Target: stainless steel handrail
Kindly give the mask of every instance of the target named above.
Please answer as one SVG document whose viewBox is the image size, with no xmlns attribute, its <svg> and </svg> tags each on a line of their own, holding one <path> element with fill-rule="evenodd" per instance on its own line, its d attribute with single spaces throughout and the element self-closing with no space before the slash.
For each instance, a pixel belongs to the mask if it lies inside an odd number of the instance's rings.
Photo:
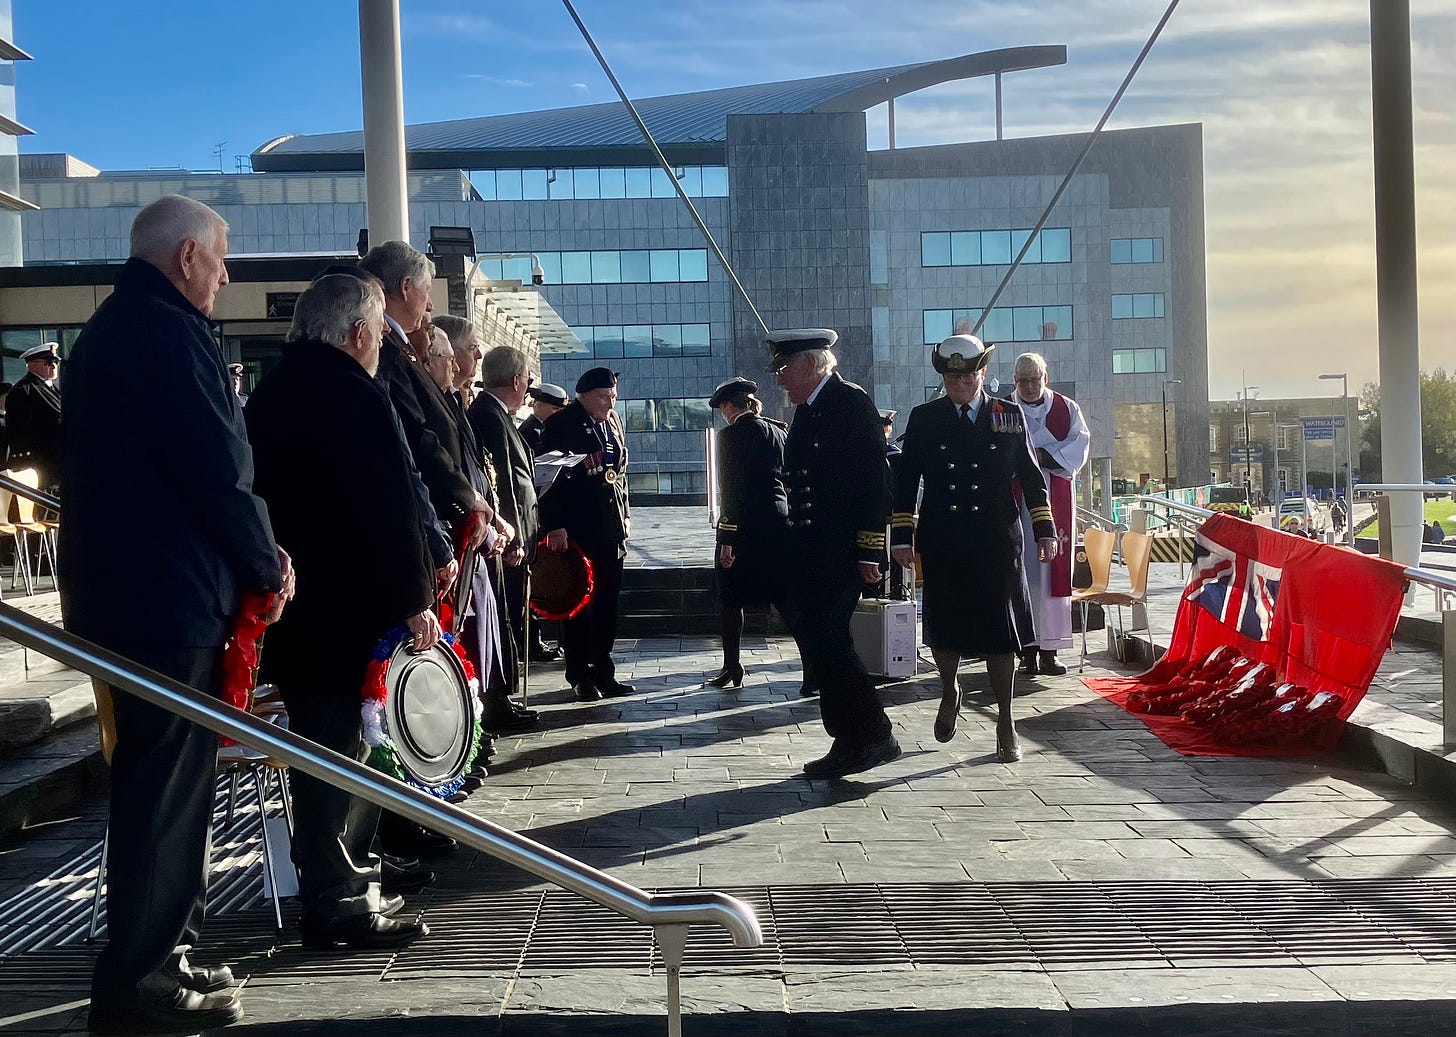
<svg viewBox="0 0 1456 1037">
<path fill-rule="evenodd" d="M 650 894 L 535 841 L 408 786 L 366 766 L 146 668 L 6 604 L 0 602 L 0 633 L 31 649 L 287 764 L 291 767 L 404 816 L 638 922 L 658 928 L 708 924 L 724 927 L 739 947 L 760 947 L 764 939 L 753 908 L 736 898 L 713 891 Z"/>
<path fill-rule="evenodd" d="M 58 499 L 49 494 L 20 482 L 6 475 L 0 474 L 0 487 L 27 498 L 42 506 L 59 511 L 61 506 Z M 0 516 L 0 521 L 4 521 L 4 516 Z"/>
<path fill-rule="evenodd" d="M 1128 528 L 1126 524 L 1117 522 L 1097 512 L 1085 508 L 1080 505 L 1075 505 L 1075 517 L 1082 521 L 1084 525 L 1091 525 L 1114 532 L 1125 532 Z"/>
<path fill-rule="evenodd" d="M 1165 497 L 1150 495 L 1138 495 L 1136 499 L 1149 505 L 1156 505 L 1185 514 L 1203 518 L 1209 517 L 1216 513 L 1208 509 L 1171 500 Z"/>
</svg>

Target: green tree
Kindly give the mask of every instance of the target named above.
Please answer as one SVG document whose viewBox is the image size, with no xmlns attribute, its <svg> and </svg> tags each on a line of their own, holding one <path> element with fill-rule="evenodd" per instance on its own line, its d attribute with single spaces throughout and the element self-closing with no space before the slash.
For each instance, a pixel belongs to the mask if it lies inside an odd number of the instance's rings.
<svg viewBox="0 0 1456 1037">
<path fill-rule="evenodd" d="M 1437 368 L 1431 374 L 1421 373 L 1420 380 L 1423 472 L 1426 477 L 1456 475 L 1456 373 L 1448 374 L 1444 368 Z M 1359 467 L 1364 481 L 1379 481 L 1381 471 L 1381 397 L 1379 384 L 1367 383 L 1360 392 L 1360 408 L 1363 418 Z"/>
</svg>

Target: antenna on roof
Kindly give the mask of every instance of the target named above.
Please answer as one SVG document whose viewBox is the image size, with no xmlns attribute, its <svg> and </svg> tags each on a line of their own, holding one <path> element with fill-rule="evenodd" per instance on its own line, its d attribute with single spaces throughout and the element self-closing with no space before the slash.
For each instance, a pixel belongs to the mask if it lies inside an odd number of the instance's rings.
<svg viewBox="0 0 1456 1037">
<path fill-rule="evenodd" d="M 741 295 L 766 337 L 769 330 L 764 320 L 722 250 L 686 192 L 674 168 L 668 161 L 637 110 L 618 80 L 570 0 L 563 0 L 564 5 L 657 159 L 679 197 L 688 210 L 734 286 Z"/>
<path fill-rule="evenodd" d="M 223 172 L 223 158 L 227 142 L 225 141 L 219 141 L 213 147 L 212 152 L 216 157 L 216 167 L 219 172 Z"/>
</svg>

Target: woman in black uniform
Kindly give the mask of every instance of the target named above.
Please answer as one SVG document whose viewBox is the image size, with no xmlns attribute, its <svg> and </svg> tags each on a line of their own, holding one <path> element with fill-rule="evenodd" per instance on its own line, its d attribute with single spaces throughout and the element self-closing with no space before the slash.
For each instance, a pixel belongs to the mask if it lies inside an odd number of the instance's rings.
<svg viewBox="0 0 1456 1037">
<path fill-rule="evenodd" d="M 777 604 L 781 602 L 788 509 L 783 477 L 786 425 L 762 416 L 755 382 L 739 377 L 718 385 L 709 404 L 721 412 L 727 425 L 717 433 L 717 467 L 721 512 L 717 528 L 716 566 L 720 596 L 724 659 L 722 671 L 706 683 L 711 687 L 741 688 L 744 676 L 739 650 L 746 606 Z"/>
<path fill-rule="evenodd" d="M 958 664 L 963 657 L 984 657 L 998 705 L 997 756 L 1001 762 L 1017 762 L 1022 756 L 1012 717 L 1012 694 L 1016 656 L 1037 641 L 1022 557 L 1019 499 L 1026 500 L 1042 563 L 1051 561 L 1058 547 L 1044 476 L 1031 451 L 1022 412 L 1015 402 L 989 397 L 983 390 L 985 367 L 994 349 L 972 335 L 953 335 L 932 351 L 932 366 L 943 378 L 947 394 L 912 410 L 895 472 L 894 513 L 891 520 L 892 556 L 899 565 L 911 566 L 917 551 L 923 560 L 925 640 L 932 650 L 942 684 L 942 700 L 933 731 L 939 742 L 953 738 L 959 709 Z M 917 490 L 924 487 L 916 518 Z"/>
</svg>

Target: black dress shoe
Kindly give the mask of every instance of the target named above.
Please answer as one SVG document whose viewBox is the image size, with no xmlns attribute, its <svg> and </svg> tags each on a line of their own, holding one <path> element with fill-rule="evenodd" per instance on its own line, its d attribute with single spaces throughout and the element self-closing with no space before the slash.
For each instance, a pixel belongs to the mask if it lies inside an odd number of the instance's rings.
<svg viewBox="0 0 1456 1037">
<path fill-rule="evenodd" d="M 302 921 L 302 944 L 306 949 L 327 950 L 341 944 L 356 949 L 401 948 L 429 934 L 428 926 L 423 923 L 404 922 L 375 913 L 337 918 L 325 918 L 306 914 Z"/>
<path fill-rule="evenodd" d="M 636 690 L 633 685 L 617 681 L 614 679 L 608 682 L 599 683 L 598 687 L 601 694 L 606 697 L 620 697 L 635 694 Z"/>
<path fill-rule="evenodd" d="M 837 739 L 832 745 L 830 750 L 825 756 L 807 763 L 802 770 L 803 774 L 808 777 L 825 777 L 830 776 L 838 766 L 840 761 L 848 752 L 848 745 Z"/>
<path fill-rule="evenodd" d="M 418 867 L 411 869 L 394 869 L 386 865 L 382 870 L 381 889 L 382 894 L 409 894 L 418 893 L 436 881 L 436 875 L 433 871 Z"/>
<path fill-rule="evenodd" d="M 814 761 L 823 764 L 819 769 L 821 773 L 809 774 L 809 767 L 805 768 L 805 774 L 814 777 L 839 778 L 864 771 L 896 759 L 901 755 L 901 747 L 891 735 L 882 740 L 853 747 L 834 758 L 833 753 L 823 761 Z"/>
<path fill-rule="evenodd" d="M 1065 675 L 1068 671 L 1066 666 L 1060 662 L 1055 651 L 1041 651 L 1039 655 L 1038 664 L 1039 672 L 1046 675 L 1057 676 Z"/>
<path fill-rule="evenodd" d="M 482 718 L 482 728 L 495 733 L 513 733 L 533 729 L 539 722 L 539 714 L 534 710 L 524 708 L 508 701 L 504 706 L 487 705 Z"/>
<path fill-rule="evenodd" d="M 601 701 L 602 697 L 602 692 L 591 681 L 587 680 L 573 684 L 572 689 L 578 701 L 585 702 Z"/>
<path fill-rule="evenodd" d="M 798 693 L 800 697 L 811 697 L 819 695 L 819 687 L 817 681 L 806 677 L 800 687 Z"/>
<path fill-rule="evenodd" d="M 386 813 L 381 816 L 378 832 L 378 839 L 381 846 L 392 855 L 430 858 L 443 856 L 453 851 L 457 845 L 455 839 L 425 829 L 421 826 L 398 815 Z"/>
<path fill-rule="evenodd" d="M 179 987 L 174 993 L 155 1000 L 138 997 L 116 1000 L 93 1000 L 88 1015 L 87 1027 L 93 1034 L 122 1035 L 198 1034 L 205 1030 L 228 1026 L 239 1021 L 243 1016 L 242 1006 L 235 992 L 205 994 Z"/>
<path fill-rule="evenodd" d="M 388 917 L 394 917 L 404 908 L 405 900 L 402 895 L 382 894 L 380 901 L 379 914 Z"/>
<path fill-rule="evenodd" d="M 743 685 L 745 670 L 740 664 L 732 667 L 725 666 L 719 674 L 705 682 L 707 686 L 723 689 L 741 689 Z"/>
<path fill-rule="evenodd" d="M 530 655 L 530 661 L 540 663 L 548 663 L 560 660 L 563 652 L 559 646 L 549 646 L 541 644 L 532 647 Z"/>
<path fill-rule="evenodd" d="M 382 866 L 386 869 L 393 869 L 397 871 L 406 871 L 417 870 L 421 868 L 421 862 L 419 858 L 392 854 L 377 851 L 381 858 Z"/>
<path fill-rule="evenodd" d="M 1038 658 L 1038 652 L 1034 649 L 1021 655 L 1021 664 L 1018 669 L 1021 674 L 1027 676 L 1035 676 L 1039 675 Z"/>
<path fill-rule="evenodd" d="M 239 986 L 229 967 L 225 966 L 209 967 L 188 966 L 178 977 L 178 981 L 185 988 L 203 995 L 216 993 Z"/>
</svg>

